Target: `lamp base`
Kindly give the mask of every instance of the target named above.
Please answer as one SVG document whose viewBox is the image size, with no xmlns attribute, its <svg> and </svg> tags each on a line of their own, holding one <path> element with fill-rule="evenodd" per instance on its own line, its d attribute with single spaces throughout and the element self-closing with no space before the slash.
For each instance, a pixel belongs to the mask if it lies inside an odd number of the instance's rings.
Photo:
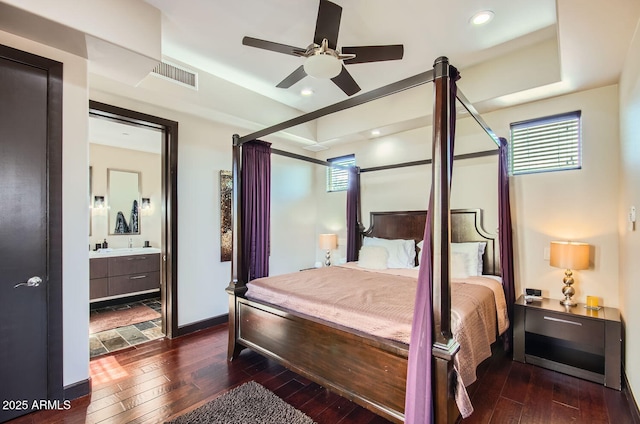
<svg viewBox="0 0 640 424">
<path fill-rule="evenodd" d="M 566 298 L 562 300 L 559 303 L 565 306 L 574 307 L 572 306 L 577 306 L 577 303 L 573 301 L 573 300 L 569 298 Z"/>
<path fill-rule="evenodd" d="M 329 267 L 331 265 L 330 258 L 330 250 L 327 250 L 325 256 L 325 266 Z"/>
<path fill-rule="evenodd" d="M 575 294 L 575 290 L 572 286 L 575 280 L 572 277 L 572 272 L 569 268 L 565 272 L 565 277 L 563 278 L 563 282 L 565 285 L 562 289 L 562 294 L 566 297 L 560 301 L 561 304 L 567 307 L 577 306 L 577 303 L 570 298 Z"/>
</svg>

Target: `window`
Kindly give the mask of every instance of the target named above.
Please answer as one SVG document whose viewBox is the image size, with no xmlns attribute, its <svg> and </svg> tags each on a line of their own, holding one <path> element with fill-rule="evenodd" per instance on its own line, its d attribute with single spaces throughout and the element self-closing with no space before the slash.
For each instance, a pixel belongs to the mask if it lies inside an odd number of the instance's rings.
<svg viewBox="0 0 640 424">
<path fill-rule="evenodd" d="M 327 191 L 330 192 L 347 190 L 348 186 L 348 171 L 346 167 L 355 166 L 355 154 L 348 155 L 326 160 L 332 165 L 336 165 L 335 167 L 330 165 L 327 169 Z"/>
<path fill-rule="evenodd" d="M 515 123 L 511 124 L 511 137 L 509 161 L 510 174 L 514 175 L 530 173 L 575 169 L 580 169 L 582 164 L 581 145 L 581 111 L 576 111 L 568 113 Z"/>
</svg>

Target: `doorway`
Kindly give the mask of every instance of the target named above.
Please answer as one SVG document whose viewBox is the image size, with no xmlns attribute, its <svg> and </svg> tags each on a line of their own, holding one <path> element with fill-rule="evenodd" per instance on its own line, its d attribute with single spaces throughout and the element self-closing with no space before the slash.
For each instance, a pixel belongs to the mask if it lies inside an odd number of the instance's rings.
<svg viewBox="0 0 640 424">
<path fill-rule="evenodd" d="M 116 155 L 127 155 L 123 160 L 111 159 L 111 163 L 92 160 L 89 201 L 92 208 L 90 238 L 92 251 L 90 255 L 90 289 L 92 321 L 91 327 L 103 331 L 112 324 L 120 328 L 103 334 L 105 341 L 91 337 L 92 357 L 164 336 L 171 338 L 177 336 L 177 169 L 178 123 L 160 118 L 90 100 L 90 122 L 113 127 L 117 132 L 131 135 L 129 143 L 133 144 L 141 138 L 151 137 L 142 143 L 151 146 L 133 151 L 125 138 L 120 137 L 120 146 L 115 148 Z M 103 144 L 96 147 L 96 154 L 102 158 L 112 155 Z M 111 315 L 99 317 L 102 321 L 97 327 L 93 326 L 95 310 Z M 157 173 L 153 165 L 144 165 L 145 159 L 157 157 Z"/>
</svg>

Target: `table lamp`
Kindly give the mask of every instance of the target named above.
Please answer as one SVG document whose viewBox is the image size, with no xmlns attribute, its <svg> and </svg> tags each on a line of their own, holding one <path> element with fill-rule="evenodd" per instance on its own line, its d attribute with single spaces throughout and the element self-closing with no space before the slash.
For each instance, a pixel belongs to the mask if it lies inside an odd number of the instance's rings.
<svg viewBox="0 0 640 424">
<path fill-rule="evenodd" d="M 336 249 L 337 247 L 337 234 L 320 234 L 319 238 L 319 242 L 320 248 L 326 250 L 325 261 L 325 266 L 330 266 L 330 260 L 331 250 Z"/>
<path fill-rule="evenodd" d="M 589 245 L 585 243 L 565 242 L 559 241 L 552 241 L 550 248 L 550 265 L 554 267 L 565 269 L 565 276 L 563 279 L 564 286 L 561 293 L 566 297 L 560 303 L 566 306 L 574 306 L 578 304 L 570 298 L 575 294 L 575 290 L 572 286 L 574 282 L 572 270 L 576 270 L 587 269 L 589 265 Z"/>
</svg>

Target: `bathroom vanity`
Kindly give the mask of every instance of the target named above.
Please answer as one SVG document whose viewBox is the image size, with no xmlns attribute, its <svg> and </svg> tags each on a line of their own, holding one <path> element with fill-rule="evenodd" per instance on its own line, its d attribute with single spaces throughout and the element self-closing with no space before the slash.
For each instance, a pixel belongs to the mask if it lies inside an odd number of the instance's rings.
<svg viewBox="0 0 640 424">
<path fill-rule="evenodd" d="M 90 252 L 90 302 L 106 300 L 159 291 L 161 278 L 160 268 L 161 252 L 159 248 L 124 248 L 120 249 L 101 249 L 97 251 Z"/>
</svg>

